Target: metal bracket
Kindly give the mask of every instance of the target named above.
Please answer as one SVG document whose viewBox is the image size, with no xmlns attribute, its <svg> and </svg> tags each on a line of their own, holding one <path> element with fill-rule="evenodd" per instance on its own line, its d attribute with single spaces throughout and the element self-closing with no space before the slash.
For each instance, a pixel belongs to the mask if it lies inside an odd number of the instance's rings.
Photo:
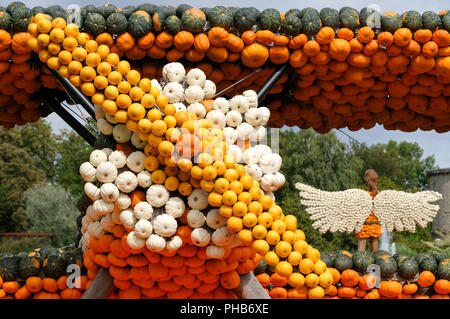
<svg viewBox="0 0 450 319">
<path fill-rule="evenodd" d="M 257 93 L 258 103 L 261 103 L 265 98 L 267 93 L 275 86 L 277 82 L 286 71 L 288 67 L 288 63 L 285 63 L 279 67 L 261 87 Z"/>
</svg>

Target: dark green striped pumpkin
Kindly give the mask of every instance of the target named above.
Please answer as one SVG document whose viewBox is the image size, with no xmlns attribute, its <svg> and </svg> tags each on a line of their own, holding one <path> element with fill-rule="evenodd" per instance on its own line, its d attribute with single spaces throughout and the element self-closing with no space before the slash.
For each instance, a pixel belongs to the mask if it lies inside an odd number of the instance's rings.
<svg viewBox="0 0 450 319">
<path fill-rule="evenodd" d="M 365 251 L 363 252 L 355 252 L 352 257 L 353 261 L 353 269 L 357 270 L 359 272 L 365 273 L 367 269 L 368 266 L 374 263 L 374 259 L 372 255 Z"/>
<path fill-rule="evenodd" d="M 96 12 L 100 14 L 106 19 L 112 14 L 116 12 L 118 12 L 118 7 L 112 4 L 108 3 L 105 4 L 96 8 Z"/>
<path fill-rule="evenodd" d="M 375 264 L 377 264 L 380 268 L 380 273 L 382 277 L 389 277 L 393 275 L 397 270 L 397 263 L 393 257 L 389 255 L 382 255 L 380 256 L 375 258 Z"/>
<path fill-rule="evenodd" d="M 181 18 L 184 13 L 188 10 L 194 7 L 188 4 L 181 4 L 177 6 L 176 11 L 176 16 L 179 18 Z"/>
<path fill-rule="evenodd" d="M 438 14 L 432 11 L 427 11 L 422 14 L 423 27 L 432 31 L 443 28 L 442 27 L 442 23 L 441 19 Z"/>
<path fill-rule="evenodd" d="M 419 264 L 419 267 L 421 271 L 429 271 L 434 273 L 437 271 L 438 265 L 434 257 L 430 256 L 430 257 L 422 259 Z"/>
<path fill-rule="evenodd" d="M 413 279 L 417 274 L 419 270 L 419 266 L 416 261 L 413 258 L 405 257 L 398 263 L 398 272 L 401 277 L 407 279 Z"/>
<path fill-rule="evenodd" d="M 386 13 L 381 16 L 381 25 L 383 30 L 386 31 L 393 33 L 403 25 L 401 16 L 397 13 L 393 13 L 387 14 Z"/>
<path fill-rule="evenodd" d="M 14 281 L 18 278 L 19 274 L 19 266 L 20 258 L 16 256 L 9 256 L 11 257 L 6 257 L 1 260 L 0 261 L 0 276 L 2 277 L 3 281 Z"/>
<path fill-rule="evenodd" d="M 13 10 L 11 15 L 12 25 L 12 29 L 13 31 L 22 32 L 27 30 L 28 26 L 30 23 L 32 16 L 32 14 L 31 9 L 18 7 Z"/>
<path fill-rule="evenodd" d="M 6 7 L 6 11 L 11 15 L 12 15 L 12 12 L 17 8 L 26 8 L 26 6 L 23 2 L 17 1 L 13 1 Z"/>
<path fill-rule="evenodd" d="M 181 20 L 178 16 L 174 15 L 167 17 L 165 21 L 164 22 L 164 30 L 168 32 L 170 34 L 174 35 L 181 31 L 182 29 L 182 25 Z"/>
<path fill-rule="evenodd" d="M 127 18 L 133 13 L 137 10 L 135 6 L 127 6 L 123 8 L 120 8 L 118 12 L 119 12 L 125 16 Z M 144 9 L 143 11 L 145 11 Z"/>
<path fill-rule="evenodd" d="M 344 7 L 340 12 L 340 21 L 341 27 L 344 27 L 350 29 L 354 31 L 355 30 L 359 27 L 360 23 L 359 18 L 359 12 L 356 10 L 352 8 L 348 7 Z"/>
<path fill-rule="evenodd" d="M 137 11 L 130 15 L 128 19 L 128 31 L 132 35 L 137 38 L 141 37 L 151 31 L 152 25 L 152 21 L 149 14 L 147 12 L 140 10 L 141 11 Z"/>
<path fill-rule="evenodd" d="M 121 34 L 126 32 L 128 28 L 128 21 L 125 15 L 121 13 L 117 12 L 114 12 L 107 17 L 106 22 L 106 31 L 112 35 L 121 35 Z"/>
<path fill-rule="evenodd" d="M 41 257 L 37 254 L 31 256 L 29 255 L 25 256 L 20 259 L 19 266 L 20 277 L 24 279 L 33 276 L 39 276 L 41 268 L 42 261 L 43 261 Z"/>
<path fill-rule="evenodd" d="M 9 13 L 5 11 L 0 11 L 0 29 L 8 31 L 10 30 L 12 22 L 12 19 Z"/>
<path fill-rule="evenodd" d="M 330 27 L 334 29 L 338 29 L 340 26 L 340 19 L 339 12 L 335 9 L 326 7 L 326 8 L 321 9 L 320 13 L 319 14 L 322 24 L 322 26 L 326 26 Z"/>
<path fill-rule="evenodd" d="M 448 12 L 444 14 L 441 16 L 442 25 L 442 28 L 449 32 L 450 32 L 450 12 Z"/>
<path fill-rule="evenodd" d="M 257 20 L 260 13 L 261 12 L 257 9 L 253 7 L 250 7 L 246 8 L 241 8 L 236 11 L 233 16 L 234 22 L 235 27 L 240 31 L 242 32 L 250 29 L 255 25 L 257 24 Z"/>
<path fill-rule="evenodd" d="M 202 32 L 206 24 L 206 16 L 204 12 L 199 9 L 195 8 L 194 8 L 187 10 L 183 15 L 181 19 L 182 25 L 184 30 L 189 31 L 193 33 L 197 33 Z"/>
<path fill-rule="evenodd" d="M 286 15 L 281 23 L 281 32 L 287 35 L 294 36 L 299 34 L 302 30 L 302 20 L 296 15 L 291 14 L 293 15 Z"/>
<path fill-rule="evenodd" d="M 405 12 L 402 16 L 402 18 L 403 26 L 411 30 L 411 32 L 415 32 L 416 30 L 421 29 L 423 25 L 422 20 L 422 15 L 418 12 L 413 10 Z"/>
<path fill-rule="evenodd" d="M 353 265 L 353 261 L 352 258 L 347 255 L 343 254 L 340 254 L 335 257 L 333 261 L 333 267 L 336 268 L 341 274 L 344 270 L 348 269 L 352 269 Z"/>
<path fill-rule="evenodd" d="M 332 254 L 325 252 L 321 252 L 320 255 L 320 260 L 321 260 L 326 264 L 328 268 L 333 267 L 334 257 Z"/>
<path fill-rule="evenodd" d="M 208 18 L 210 23 L 212 27 L 221 27 L 227 30 L 229 30 L 233 25 L 234 20 L 232 11 L 228 8 L 224 6 L 216 6 L 212 8 L 208 14 Z"/>
<path fill-rule="evenodd" d="M 437 275 L 439 279 L 443 279 L 450 280 L 450 258 L 446 259 L 445 259 L 439 263 L 437 270 Z"/>
<path fill-rule="evenodd" d="M 159 6 L 149 3 L 145 3 L 136 7 L 136 11 L 140 10 L 145 11 L 150 15 L 152 15 L 157 11 L 158 7 Z"/>
<path fill-rule="evenodd" d="M 44 276 L 47 277 L 57 279 L 62 276 L 66 274 L 66 263 L 62 257 L 58 255 L 52 255 L 46 258 L 45 258 L 42 265 L 43 267 Z"/>
<path fill-rule="evenodd" d="M 281 18 L 280 13 L 277 9 L 269 8 L 264 10 L 259 14 L 258 18 L 258 22 L 262 30 L 269 30 L 273 32 L 277 32 L 281 24 Z"/>
<path fill-rule="evenodd" d="M 84 21 L 84 27 L 87 33 L 91 34 L 92 36 L 96 36 L 101 33 L 104 32 L 106 25 L 106 21 L 104 17 L 100 14 L 95 12 L 91 13 L 88 13 Z"/>
<path fill-rule="evenodd" d="M 53 5 L 46 8 L 46 13 L 50 15 L 53 19 L 54 18 L 60 17 L 65 19 L 67 15 L 66 10 L 62 7 L 58 5 Z"/>
<path fill-rule="evenodd" d="M 301 20 L 302 20 L 302 32 L 304 33 L 308 36 L 312 36 L 318 33 L 322 27 L 322 23 L 319 14 L 316 10 L 308 10 L 303 12 Z"/>
</svg>

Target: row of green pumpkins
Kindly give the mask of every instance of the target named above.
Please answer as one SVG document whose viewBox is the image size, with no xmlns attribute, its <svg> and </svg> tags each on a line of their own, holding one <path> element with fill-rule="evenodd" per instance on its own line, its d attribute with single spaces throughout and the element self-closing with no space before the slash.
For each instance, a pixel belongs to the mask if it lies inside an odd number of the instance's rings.
<svg viewBox="0 0 450 319">
<path fill-rule="evenodd" d="M 26 31 L 31 18 L 38 13 L 44 13 L 54 17 L 63 17 L 69 22 L 77 23 L 93 36 L 105 32 L 118 35 L 127 31 L 137 38 L 151 31 L 166 31 L 171 34 L 175 34 L 182 30 L 198 33 L 209 27 L 220 27 L 238 32 L 258 28 L 293 36 L 303 33 L 310 37 L 318 33 L 322 27 L 327 26 L 337 29 L 341 27 L 356 30 L 360 27 L 366 26 L 377 27 L 377 22 L 384 31 L 394 32 L 401 27 L 406 27 L 413 31 L 423 28 L 432 30 L 443 29 L 450 31 L 450 12 L 443 10 L 439 14 L 432 11 L 427 11 L 421 14 L 416 11 L 407 11 L 401 15 L 395 12 L 387 12 L 381 13 L 372 7 L 365 7 L 359 11 L 347 6 L 338 10 L 331 8 L 324 8 L 319 11 L 310 7 L 299 9 L 289 9 L 285 14 L 274 8 L 269 8 L 261 11 L 254 7 L 245 7 L 241 8 L 221 6 L 196 8 L 188 4 L 159 6 L 147 3 L 136 6 L 129 5 L 121 8 L 109 3 L 101 6 L 87 5 L 79 9 L 65 9 L 58 5 L 53 5 L 46 8 L 39 6 L 28 8 L 23 2 L 15 1 L 4 7 L 0 7 L 0 29 L 15 31 Z"/>
</svg>

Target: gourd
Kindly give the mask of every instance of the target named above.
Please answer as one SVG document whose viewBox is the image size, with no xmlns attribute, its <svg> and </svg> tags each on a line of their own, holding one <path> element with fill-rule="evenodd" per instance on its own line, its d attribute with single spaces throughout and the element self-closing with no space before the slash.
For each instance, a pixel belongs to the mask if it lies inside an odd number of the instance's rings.
<svg viewBox="0 0 450 319">
<path fill-rule="evenodd" d="M 269 30 L 273 32 L 277 32 L 281 24 L 281 20 L 280 13 L 278 10 L 272 8 L 268 8 L 268 9 L 263 10 L 259 15 L 257 20 L 262 30 Z"/>
<path fill-rule="evenodd" d="M 100 14 L 99 13 L 91 12 L 92 13 L 88 13 L 83 23 L 85 29 L 87 33 L 91 34 L 92 36 L 96 36 L 104 31 L 106 26 L 106 21 L 104 17 Z"/>
<path fill-rule="evenodd" d="M 148 203 L 150 203 L 151 206 L 156 207 L 160 207 L 164 206 L 167 202 L 169 198 L 170 195 L 166 188 L 162 185 L 151 185 L 148 189 L 146 193 L 146 199 Z"/>
<path fill-rule="evenodd" d="M 154 219 L 152 223 L 153 225 L 154 232 L 158 235 L 162 236 L 163 237 L 169 237 L 175 234 L 177 230 L 178 225 L 176 219 L 173 217 L 167 214 L 161 214 Z"/>
<path fill-rule="evenodd" d="M 279 171 L 281 167 L 282 161 L 281 157 L 277 154 L 276 153 L 272 153 L 270 154 L 265 154 L 260 157 L 259 162 L 259 166 L 260 166 L 263 173 L 266 174 L 274 173 Z"/>
<path fill-rule="evenodd" d="M 178 82 L 173 81 L 175 82 L 169 82 L 164 88 L 162 93 L 168 98 L 168 102 L 172 104 L 181 101 L 184 96 L 184 89 L 182 85 Z"/>
<path fill-rule="evenodd" d="M 40 274 L 40 270 L 42 261 L 41 257 L 37 255 L 33 256 L 28 256 L 28 255 L 21 258 L 18 265 L 20 277 L 25 278 L 27 278 L 33 276 L 37 276 Z"/>
<path fill-rule="evenodd" d="M 255 180 L 259 182 L 261 181 L 263 175 L 262 170 L 259 165 L 255 164 L 246 164 L 245 167 L 247 174 L 248 174 Z"/>
<path fill-rule="evenodd" d="M 128 32 L 134 36 L 134 37 L 138 38 L 143 36 L 151 30 L 152 26 L 152 21 L 149 14 L 147 12 L 138 10 L 129 16 L 128 21 Z"/>
<path fill-rule="evenodd" d="M 205 224 L 206 220 L 206 219 L 205 215 L 199 210 L 193 209 L 189 211 L 186 217 L 187 217 L 187 221 L 189 226 L 193 228 L 197 228 L 201 227 Z"/>
<path fill-rule="evenodd" d="M 192 8 L 184 12 L 184 13 L 181 18 L 182 25 L 184 30 L 189 31 L 193 33 L 197 33 L 203 31 L 203 29 L 206 24 L 206 17 L 204 12 L 196 8 Z"/>
<path fill-rule="evenodd" d="M 245 114 L 245 118 L 246 122 L 250 124 L 255 127 L 261 125 L 262 119 L 262 112 L 257 108 L 250 108 Z"/>
<path fill-rule="evenodd" d="M 152 217 L 153 213 L 153 208 L 149 203 L 145 201 L 141 201 L 135 205 L 133 211 L 135 218 L 139 220 L 144 219 L 149 219 Z"/>
<path fill-rule="evenodd" d="M 202 104 L 198 102 L 194 102 L 187 107 L 187 111 L 190 112 L 194 113 L 197 117 L 199 119 L 204 119 L 207 113 L 205 108 Z"/>
<path fill-rule="evenodd" d="M 427 11 L 422 14 L 423 27 L 430 30 L 434 32 L 435 31 L 442 28 L 442 22 L 439 16 L 439 15 L 432 11 Z"/>
<path fill-rule="evenodd" d="M 270 112 L 269 108 L 265 107 L 259 107 L 259 109 L 261 116 L 260 125 L 263 126 L 267 125 L 268 122 L 270 117 Z"/>
<path fill-rule="evenodd" d="M 352 257 L 353 263 L 353 267 L 356 271 L 364 273 L 366 272 L 368 266 L 374 263 L 374 259 L 369 253 L 365 252 L 355 252 Z M 321 260 L 322 258 L 322 253 L 321 255 Z"/>
<path fill-rule="evenodd" d="M 137 151 L 132 153 L 127 157 L 127 165 L 133 172 L 138 173 L 144 170 L 144 163 L 146 156 L 143 152 Z"/>
<path fill-rule="evenodd" d="M 430 271 L 434 273 L 437 271 L 438 265 L 435 259 L 431 256 L 429 257 L 423 258 L 419 263 L 419 269 L 422 271 Z"/>
<path fill-rule="evenodd" d="M 251 147 L 244 151 L 243 155 L 243 159 L 246 164 L 258 164 L 260 155 L 258 149 Z"/>
<path fill-rule="evenodd" d="M 126 240 L 127 244 L 131 249 L 139 249 L 143 248 L 146 244 L 146 241 L 143 239 L 138 237 L 134 230 L 127 234 Z"/>
<path fill-rule="evenodd" d="M 126 143 L 129 141 L 130 141 L 132 133 L 124 124 L 119 124 L 114 126 L 113 131 L 112 133 L 115 140 L 119 143 Z"/>
<path fill-rule="evenodd" d="M 113 203 L 114 202 L 118 199 L 120 193 L 117 187 L 112 183 L 104 183 L 100 188 L 100 195 L 105 202 Z"/>
<path fill-rule="evenodd" d="M 86 182 L 84 186 L 84 191 L 91 201 L 94 201 L 100 198 L 100 189 L 96 186 L 93 184 L 89 182 Z"/>
<path fill-rule="evenodd" d="M 385 12 L 381 17 L 381 23 L 382 29 L 391 33 L 393 33 L 398 29 L 402 27 L 402 20 L 399 14 L 394 12 Z"/>
<path fill-rule="evenodd" d="M 26 8 L 26 6 L 23 2 L 19 1 L 12 1 L 6 8 L 6 12 L 8 12 L 10 14 L 18 8 Z"/>
<path fill-rule="evenodd" d="M 253 7 L 249 7 L 247 8 L 241 8 L 236 11 L 233 16 L 234 24 L 238 29 L 241 32 L 248 30 L 250 30 L 257 22 L 258 17 L 260 13 L 261 12 L 257 9 Z"/>
<path fill-rule="evenodd" d="M 212 109 L 215 110 L 221 111 L 222 113 L 227 114 L 227 113 L 229 109 L 229 104 L 228 100 L 222 97 L 219 97 L 214 100 L 212 105 Z"/>
<path fill-rule="evenodd" d="M 241 112 L 239 113 L 244 113 L 248 111 L 249 107 L 249 102 L 247 98 L 245 96 L 241 95 L 237 95 L 235 96 L 229 100 L 229 106 L 231 110 L 235 110 Z"/>
<path fill-rule="evenodd" d="M 7 31 L 10 30 L 11 24 L 12 24 L 12 20 L 11 16 L 8 12 L 4 11 L 0 11 L 0 29 Z"/>
<path fill-rule="evenodd" d="M 62 276 L 66 273 L 66 265 L 65 260 L 56 255 L 51 255 L 46 258 L 43 262 L 43 272 L 45 277 L 57 279 Z"/>
<path fill-rule="evenodd" d="M 210 80 L 205 80 L 205 82 L 203 88 L 205 99 L 212 99 L 216 93 L 216 86 L 214 82 Z"/>
<path fill-rule="evenodd" d="M 253 132 L 253 127 L 249 124 L 244 122 L 244 123 L 239 124 L 236 128 L 236 132 L 240 140 L 248 140 Z"/>
<path fill-rule="evenodd" d="M 130 5 L 128 6 L 124 6 L 126 7 L 121 8 L 120 13 L 124 15 L 127 18 L 134 12 L 138 10 L 146 11 L 147 13 L 152 14 L 146 10 L 142 9 L 138 9 L 134 6 Z"/>
<path fill-rule="evenodd" d="M 344 254 L 340 254 L 334 258 L 333 265 L 334 269 L 335 267 L 341 274 L 344 270 L 348 269 L 352 269 L 353 265 L 353 261 L 351 256 L 350 258 L 349 256 Z"/>
<path fill-rule="evenodd" d="M 96 12 L 100 14 L 105 18 L 106 18 L 117 11 L 118 9 L 115 5 L 108 3 L 107 3 L 104 5 L 96 8 Z"/>
<path fill-rule="evenodd" d="M 100 224 L 100 222 L 96 221 L 89 224 L 87 231 L 91 237 L 92 238 L 97 238 L 97 239 L 104 235 L 104 231 Z"/>
<path fill-rule="evenodd" d="M 115 203 L 115 208 L 117 208 L 119 210 L 123 210 L 128 208 L 131 204 L 131 200 L 129 196 L 125 194 L 121 193 Z"/>
<path fill-rule="evenodd" d="M 138 221 L 135 217 L 133 211 L 130 209 L 125 209 L 127 210 L 123 210 L 120 214 L 120 223 L 125 227 L 129 229 L 132 229 L 137 222 Z"/>
<path fill-rule="evenodd" d="M 162 237 L 156 234 L 151 234 L 148 238 L 145 243 L 147 248 L 151 251 L 158 252 L 164 250 L 164 249 L 166 246 L 166 240 Z"/>
<path fill-rule="evenodd" d="M 141 238 L 142 239 L 147 239 L 151 234 L 153 230 L 153 227 L 151 222 L 145 219 L 141 219 L 139 220 L 138 220 L 134 227 L 134 231 L 137 237 Z"/>
<path fill-rule="evenodd" d="M 235 238 L 234 233 L 229 230 L 227 226 L 223 226 L 221 227 L 220 227 L 214 231 L 211 237 L 212 242 L 216 245 L 222 247 L 229 245 L 233 240 Z"/>
<path fill-rule="evenodd" d="M 242 162 L 243 153 L 241 149 L 238 145 L 229 145 L 228 150 L 228 154 L 233 155 L 235 159 L 236 163 L 238 163 Z M 233 136 L 235 136 L 237 140 L 237 133 Z"/>
<path fill-rule="evenodd" d="M 227 224 L 227 219 L 224 217 L 220 215 L 219 209 L 213 209 L 209 211 L 206 216 L 206 223 L 208 226 L 209 227 L 213 229 L 217 229 Z"/>
<path fill-rule="evenodd" d="M 131 142 L 133 146 L 137 149 L 144 149 L 148 142 L 147 140 L 141 140 L 138 133 L 137 132 L 133 132 L 131 139 Z"/>
<path fill-rule="evenodd" d="M 162 77 L 170 82 L 181 82 L 184 80 L 186 73 L 184 66 L 181 63 L 177 62 L 173 62 L 165 65 L 164 66 L 162 70 Z"/>
<path fill-rule="evenodd" d="M 203 228 L 195 228 L 191 233 L 191 239 L 192 241 L 196 246 L 203 247 L 209 244 L 211 237 L 210 233 L 205 229 Z"/>
<path fill-rule="evenodd" d="M 294 36 L 299 34 L 302 30 L 302 21 L 298 16 L 294 15 L 286 15 L 284 19 L 282 20 L 281 25 L 281 32 L 287 35 Z"/>
<path fill-rule="evenodd" d="M 237 140 L 237 135 L 233 127 L 231 127 L 228 126 L 223 128 L 223 132 L 224 134 L 225 140 L 230 146 L 234 144 Z"/>
<path fill-rule="evenodd" d="M 446 31 L 450 32 L 450 12 L 447 12 L 447 13 L 441 16 L 442 26 Z"/>
<path fill-rule="evenodd" d="M 188 197 L 187 199 L 188 201 L 188 206 L 193 209 L 200 210 L 202 210 L 208 207 L 208 193 L 202 189 L 194 189 Z"/>
<path fill-rule="evenodd" d="M 450 280 L 450 259 L 449 258 L 442 260 L 439 264 L 437 270 L 437 274 L 438 278 L 443 279 Z"/>
<path fill-rule="evenodd" d="M 240 125 L 242 121 L 242 116 L 240 112 L 236 110 L 230 110 L 230 111 L 226 113 L 225 119 L 227 127 L 228 127 L 234 128 Z"/>
<path fill-rule="evenodd" d="M 177 197 L 170 197 L 165 206 L 165 213 L 175 218 L 177 218 L 181 217 L 184 213 L 186 208 L 184 202 L 181 198 Z"/>
<path fill-rule="evenodd" d="M 120 173 L 115 180 L 115 183 L 119 190 L 124 193 L 129 193 L 136 189 L 137 185 L 138 184 L 136 175 L 130 171 L 125 171 L 121 173 Z"/>
<path fill-rule="evenodd" d="M 191 85 L 185 90 L 184 94 L 184 98 L 187 103 L 191 104 L 197 102 L 201 102 L 204 98 L 204 93 L 202 87 L 195 85 Z"/>
<path fill-rule="evenodd" d="M 261 179 L 260 184 L 261 182 L 261 187 L 264 191 L 268 192 L 272 192 L 278 190 L 285 182 L 284 174 L 283 176 L 280 172 L 275 172 L 277 173 L 264 174 Z"/>
<path fill-rule="evenodd" d="M 27 30 L 29 24 L 32 17 L 32 14 L 31 9 L 27 8 L 17 7 L 10 13 L 12 22 L 12 30 L 16 31 L 17 32 L 23 32 Z"/>
<path fill-rule="evenodd" d="M 206 76 L 204 72 L 200 69 L 196 68 L 192 68 L 186 75 L 186 83 L 190 86 L 192 85 L 196 85 L 202 87 L 204 86 L 206 80 Z"/>
<path fill-rule="evenodd" d="M 166 249 L 169 251 L 177 251 L 183 245 L 183 241 L 182 240 L 179 236 L 173 236 L 171 239 L 166 242 Z"/>
<path fill-rule="evenodd" d="M 397 270 L 397 263 L 396 263 L 394 258 L 388 255 L 383 255 L 375 258 L 375 262 L 379 267 L 380 265 L 380 273 L 382 277 L 388 277 L 394 274 Z"/>
<path fill-rule="evenodd" d="M 398 265 L 398 272 L 401 277 L 407 279 L 412 279 L 415 277 L 419 270 L 419 266 L 415 260 L 411 258 L 404 258 Z"/>
<path fill-rule="evenodd" d="M 403 26 L 411 30 L 411 32 L 415 32 L 416 30 L 421 29 L 423 25 L 422 21 L 422 17 L 420 13 L 416 11 L 413 10 L 405 12 L 402 16 Z"/>
<path fill-rule="evenodd" d="M 94 182 L 96 179 L 96 170 L 92 164 L 88 162 L 86 162 L 82 164 L 81 163 L 79 171 L 84 181 L 89 182 Z"/>
<path fill-rule="evenodd" d="M 121 34 L 126 32 L 128 27 L 128 21 L 126 16 L 121 12 L 115 12 L 106 17 L 106 21 L 105 23 L 107 32 L 111 34 L 117 35 L 121 35 Z"/>
<path fill-rule="evenodd" d="M 113 220 L 112 215 L 113 214 L 108 214 L 104 216 L 103 216 L 100 221 L 100 225 L 101 227 L 104 231 L 112 233 L 113 231 L 113 229 L 116 224 Z"/>
<path fill-rule="evenodd" d="M 158 7 L 159 6 L 149 3 L 144 3 L 136 7 L 136 10 L 141 10 L 146 12 L 150 15 L 152 15 L 157 11 Z"/>
<path fill-rule="evenodd" d="M 214 245 L 209 245 L 206 249 L 206 256 L 210 258 L 217 259 L 218 259 L 222 258 L 225 254 L 225 248 L 216 246 Z"/>
<path fill-rule="evenodd" d="M 106 161 L 107 162 L 103 162 L 97 167 L 96 172 L 96 176 L 97 180 L 103 183 L 111 183 L 115 181 L 117 177 L 118 179 L 117 173 L 117 169 L 114 165 L 113 163 Z"/>
<path fill-rule="evenodd" d="M 254 108 L 258 107 L 258 100 L 257 93 L 253 90 L 247 90 L 242 93 L 242 94 L 245 98 L 246 97 L 249 103 L 249 108 Z"/>
<path fill-rule="evenodd" d="M 181 20 L 178 16 L 174 15 L 170 15 L 172 16 L 168 16 L 164 21 L 164 31 L 165 31 L 172 35 L 176 35 L 178 33 L 182 30 L 182 25 Z"/>
<path fill-rule="evenodd" d="M 172 104 L 176 107 L 176 112 L 185 111 L 187 110 L 186 106 L 182 103 L 178 102 Z"/>
<path fill-rule="evenodd" d="M 228 8 L 223 6 L 215 6 L 209 11 L 208 15 L 208 19 L 212 27 L 221 27 L 227 30 L 231 28 L 233 24 L 234 18 L 232 11 Z"/>
<path fill-rule="evenodd" d="M 138 176 L 137 174 L 138 185 L 143 188 L 147 188 L 152 185 L 151 174 L 146 170 L 142 170 L 144 171 L 139 172 Z"/>
<path fill-rule="evenodd" d="M 97 216 L 103 216 L 112 212 L 114 208 L 114 203 L 104 201 L 103 199 L 99 199 L 95 201 L 94 202 L 92 206 L 94 211 Z"/>
<path fill-rule="evenodd" d="M 52 17 L 53 18 L 61 17 L 62 18 L 66 19 L 66 10 L 62 7 L 59 5 L 51 5 L 53 6 L 49 6 L 46 10 L 46 13 Z"/>
<path fill-rule="evenodd" d="M 114 127 L 104 118 L 101 118 L 97 119 L 97 127 L 101 133 L 105 135 L 109 135 L 113 134 L 113 131 Z"/>
<path fill-rule="evenodd" d="M 344 8 L 340 10 L 340 19 L 341 27 L 347 28 L 354 31 L 355 30 L 359 27 L 359 13 L 355 9 L 347 7 Z"/>
<path fill-rule="evenodd" d="M 94 209 L 93 205 L 91 205 L 87 208 L 86 213 L 86 217 L 88 222 L 96 221 L 100 219 L 101 217 L 101 215 L 97 215 L 96 211 Z"/>
<path fill-rule="evenodd" d="M 94 150 L 90 155 L 89 162 L 95 167 L 99 166 L 102 163 L 107 161 L 108 159 L 107 154 L 100 150 Z"/>
<path fill-rule="evenodd" d="M 108 161 L 114 164 L 117 169 L 123 168 L 126 165 L 127 161 L 127 157 L 123 151 L 115 150 L 108 156 Z"/>
<path fill-rule="evenodd" d="M 322 9 L 321 9 L 319 13 L 320 18 L 322 23 L 322 26 L 328 26 L 334 29 L 338 29 L 340 26 L 340 17 L 339 12 L 335 9 L 334 9 L 326 7 Z"/>
</svg>

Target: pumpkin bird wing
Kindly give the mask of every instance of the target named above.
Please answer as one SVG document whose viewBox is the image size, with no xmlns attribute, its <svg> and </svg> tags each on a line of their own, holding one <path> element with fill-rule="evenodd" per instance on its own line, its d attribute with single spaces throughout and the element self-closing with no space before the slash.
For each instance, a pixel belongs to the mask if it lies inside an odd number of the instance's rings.
<svg viewBox="0 0 450 319">
<path fill-rule="evenodd" d="M 379 193 L 374 200 L 374 214 L 379 220 L 381 225 L 385 226 L 387 231 L 391 232 L 395 229 L 397 231 L 404 231 L 415 232 L 416 226 L 417 225 L 423 228 L 434 219 L 439 209 L 439 205 L 431 203 L 442 199 L 442 194 L 432 191 L 424 191 L 413 193 L 391 190 L 386 190 Z"/>
<path fill-rule="evenodd" d="M 369 216 L 372 210 L 373 203 L 371 197 L 368 192 L 360 189 L 350 189 L 343 191 L 332 192 L 320 190 L 305 184 L 300 183 L 296 183 L 295 186 L 299 191 L 302 205 L 306 206 L 306 211 L 314 222 L 312 226 L 320 232 L 324 233 L 328 231 L 333 232 L 359 232 L 363 226 L 364 222 Z"/>
</svg>

